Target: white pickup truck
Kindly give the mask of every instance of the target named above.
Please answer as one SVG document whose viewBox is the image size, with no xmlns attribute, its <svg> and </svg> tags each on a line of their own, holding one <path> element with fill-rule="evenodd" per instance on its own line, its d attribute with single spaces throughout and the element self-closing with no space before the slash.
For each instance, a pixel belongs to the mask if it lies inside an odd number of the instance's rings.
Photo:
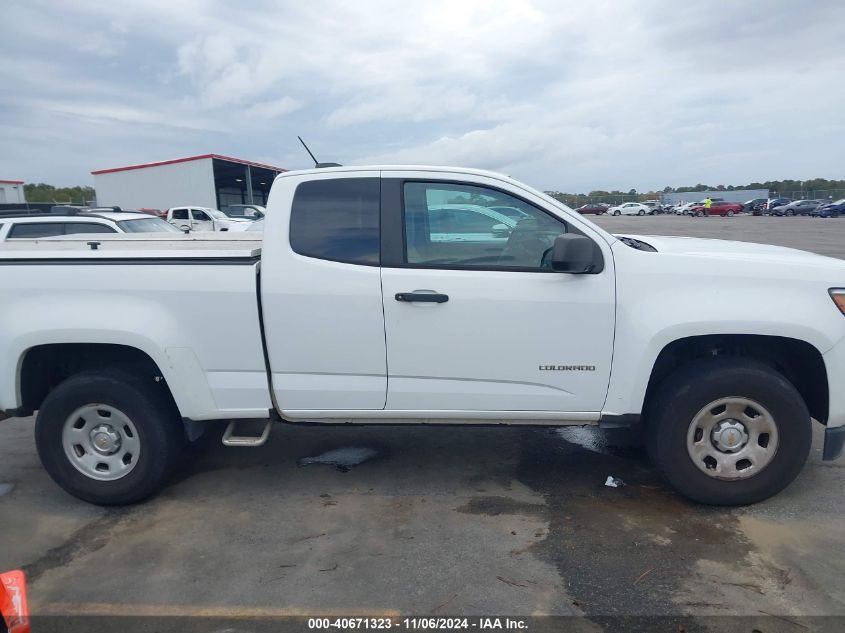
<svg viewBox="0 0 845 633">
<path fill-rule="evenodd" d="M 13 417 L 37 413 L 35 435 L 42 464 L 61 487 L 80 498 L 103 505 L 136 502 L 163 486 L 185 443 L 207 419 L 233 420 L 223 437 L 226 444 L 255 445 L 265 440 L 271 421 L 322 423 L 575 425 L 642 426 L 649 454 L 670 483 L 684 495 L 707 504 L 746 504 L 770 497 L 796 478 L 811 449 L 811 418 L 826 426 L 824 459 L 839 457 L 845 436 L 845 262 L 787 248 L 691 238 L 613 236 L 550 197 L 503 176 L 475 170 L 422 167 L 341 167 L 282 173 L 272 185 L 262 243 L 252 233 L 199 241 L 188 236 L 139 241 L 117 236 L 13 245 L 0 253 L 0 410 Z M 268 420 L 260 438 L 237 434 L 236 425 L 247 419 Z"/>
</svg>

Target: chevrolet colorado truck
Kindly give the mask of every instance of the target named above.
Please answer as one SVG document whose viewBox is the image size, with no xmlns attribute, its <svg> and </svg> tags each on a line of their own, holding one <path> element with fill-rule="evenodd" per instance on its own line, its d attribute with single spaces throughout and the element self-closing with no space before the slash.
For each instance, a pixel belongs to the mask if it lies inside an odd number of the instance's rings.
<svg viewBox="0 0 845 633">
<path fill-rule="evenodd" d="M 651 459 L 675 489 L 697 502 L 728 505 L 753 503 L 779 492 L 796 477 L 810 452 L 812 420 L 825 426 L 824 459 L 839 457 L 845 437 L 845 261 L 775 246 L 690 238 L 611 235 L 561 203 L 508 177 L 476 170 L 426 167 L 336 167 L 279 174 L 272 187 L 263 234 L 158 237 L 100 236 L 18 242 L 0 252 L 0 410 L 13 417 L 37 413 L 33 430 L 42 464 L 59 486 L 81 499 L 104 505 L 138 502 L 164 485 L 184 446 L 208 420 L 230 420 L 222 441 L 232 445 L 260 445 L 273 422 L 420 424 L 590 425 L 641 428 Z M 267 421 L 260 436 L 238 432 L 245 419 Z M 492 207 L 519 210 L 515 220 L 507 222 Z"/>
</svg>

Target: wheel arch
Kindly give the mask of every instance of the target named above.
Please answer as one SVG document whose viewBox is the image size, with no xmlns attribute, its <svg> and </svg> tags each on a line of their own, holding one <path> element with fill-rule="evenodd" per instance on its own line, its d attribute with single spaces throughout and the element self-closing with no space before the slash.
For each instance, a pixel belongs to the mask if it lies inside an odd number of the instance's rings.
<svg viewBox="0 0 845 633">
<path fill-rule="evenodd" d="M 812 417 L 822 423 L 826 423 L 829 415 L 829 389 L 826 368 L 822 354 L 814 345 L 803 340 L 781 336 L 736 334 L 713 334 L 687 337 L 674 340 L 663 347 L 654 362 L 648 382 L 642 410 L 646 413 L 657 388 L 664 379 L 677 369 L 698 359 L 713 356 L 728 356 L 750 358 L 764 363 L 784 375 L 795 387 L 802 397 Z"/>
<path fill-rule="evenodd" d="M 62 381 L 83 371 L 102 368 L 117 368 L 129 371 L 141 377 L 160 382 L 173 406 L 179 409 L 165 375 L 159 364 L 147 351 L 130 345 L 110 343 L 73 342 L 69 343 L 48 343 L 30 346 L 19 355 L 17 377 L 17 390 L 20 414 L 30 414 L 39 408 L 50 391 Z"/>
</svg>

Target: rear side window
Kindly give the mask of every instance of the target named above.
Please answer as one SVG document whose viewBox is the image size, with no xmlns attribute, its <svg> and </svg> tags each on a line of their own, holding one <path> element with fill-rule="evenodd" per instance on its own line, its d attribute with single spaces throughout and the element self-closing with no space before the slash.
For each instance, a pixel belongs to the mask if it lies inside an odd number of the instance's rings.
<svg viewBox="0 0 845 633">
<path fill-rule="evenodd" d="M 188 220 L 188 213 L 187 209 L 175 209 L 172 214 L 172 219 L 179 220 Z"/>
<path fill-rule="evenodd" d="M 116 230 L 106 225 L 93 223 L 66 223 L 66 234 L 78 234 L 101 233 L 116 233 Z"/>
<path fill-rule="evenodd" d="M 380 184 L 378 178 L 348 178 L 320 180 L 302 183 L 297 187 L 292 204 L 290 226 L 290 244 L 295 252 L 306 256 L 354 264 L 378 265 L 380 261 L 380 236 L 379 223 L 380 201 Z"/>
<path fill-rule="evenodd" d="M 8 237 L 24 239 L 56 236 L 64 234 L 64 224 L 60 222 L 55 222 L 51 223 L 22 223 L 14 224 L 11 228 Z"/>
</svg>

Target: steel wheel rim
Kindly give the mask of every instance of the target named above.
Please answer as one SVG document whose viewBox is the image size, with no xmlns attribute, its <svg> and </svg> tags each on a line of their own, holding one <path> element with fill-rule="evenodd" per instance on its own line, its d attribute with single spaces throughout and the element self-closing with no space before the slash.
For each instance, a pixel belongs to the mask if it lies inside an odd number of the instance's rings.
<svg viewBox="0 0 845 633">
<path fill-rule="evenodd" d="M 65 421 L 62 432 L 62 443 L 66 457 L 77 470 L 87 477 L 100 481 L 112 481 L 120 479 L 129 474 L 137 465 L 141 450 L 140 440 L 136 427 L 126 414 L 112 406 L 92 403 L 75 410 Z"/>
<path fill-rule="evenodd" d="M 687 436 L 687 448 L 689 456 L 698 469 L 710 477 L 722 480 L 740 480 L 755 476 L 770 464 L 778 450 L 779 436 L 777 425 L 771 413 L 757 402 L 747 398 L 732 396 L 715 400 L 701 409 L 689 425 Z"/>
</svg>

